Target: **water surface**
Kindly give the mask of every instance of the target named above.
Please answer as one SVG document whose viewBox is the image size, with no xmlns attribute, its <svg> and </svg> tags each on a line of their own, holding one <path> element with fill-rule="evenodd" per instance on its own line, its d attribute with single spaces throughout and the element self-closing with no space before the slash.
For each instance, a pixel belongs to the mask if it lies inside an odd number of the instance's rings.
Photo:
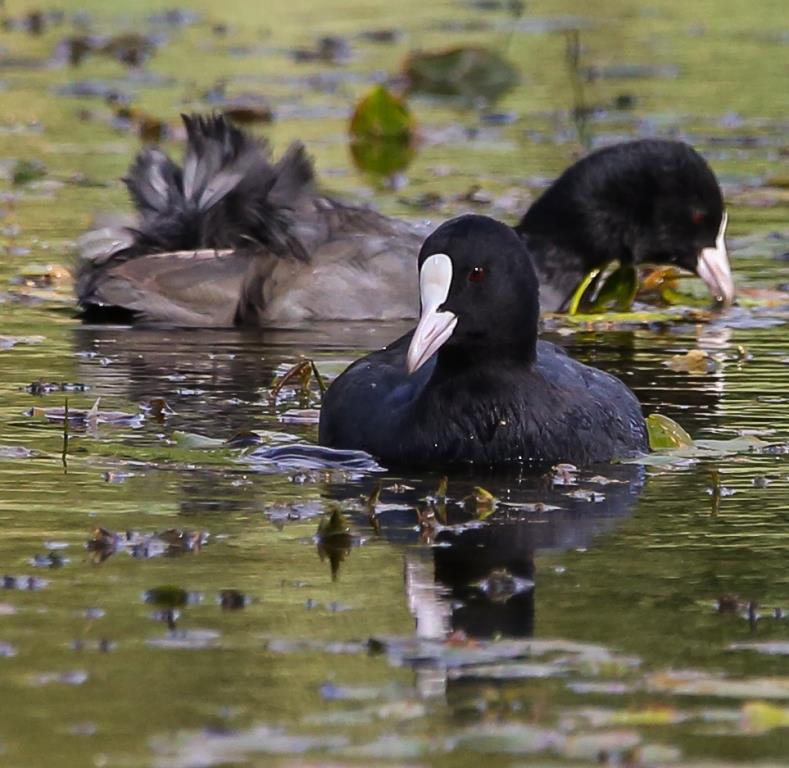
<svg viewBox="0 0 789 768">
<path fill-rule="evenodd" d="M 65 766 L 362 765 L 592 764 L 675 765 L 786 764 L 789 715 L 788 461 L 787 206 L 789 92 L 785 86 L 789 22 L 785 2 L 578 2 L 394 4 L 357 0 L 339 4 L 192 2 L 179 17 L 150 1 L 132 4 L 87 2 L 35 35 L 16 27 L 0 35 L 0 167 L 4 170 L 0 270 L 0 608 L 0 764 Z M 743 301 L 727 314 L 634 325 L 600 322 L 587 327 L 550 320 L 548 336 L 580 358 L 624 377 L 646 407 L 680 421 L 696 440 L 717 440 L 709 450 L 649 463 L 562 470 L 543 478 L 466 473 L 448 478 L 447 499 L 435 498 L 442 479 L 434 472 L 404 477 L 357 463 L 331 466 L 286 446 L 316 442 L 317 386 L 270 395 L 274 378 L 307 356 L 326 377 L 406 330 L 401 325 L 339 324 L 256 332 L 82 327 L 73 314 L 68 280 L 42 281 L 46 266 L 69 265 L 72 242 L 96 212 L 127 206 L 119 178 L 138 146 L 137 136 L 113 123 L 114 107 L 103 98 L 71 94 L 112 91 L 176 129 L 178 111 L 211 107 L 210 93 L 223 80 L 229 92 L 268 98 L 276 120 L 259 128 L 280 152 L 296 136 L 307 141 L 325 187 L 394 214 L 438 220 L 469 207 L 513 221 L 522 207 L 585 148 L 648 134 L 684 138 L 702 150 L 721 178 L 729 206 L 732 254 Z M 403 185 L 383 186 L 353 169 L 346 143 L 346 122 L 356 98 L 397 69 L 408 50 L 464 43 L 488 45 L 509 56 L 523 83 L 493 106 L 412 99 L 423 140 Z M 74 69 L 55 56 L 59 42 L 85 25 L 102 36 L 123 30 L 150 33 L 158 49 L 140 71 L 95 54 Z M 298 62 L 292 53 L 327 35 L 342 36 L 352 54 L 341 62 Z M 692 348 L 710 353 L 710 371 L 689 373 L 665 365 Z M 63 408 L 66 396 L 71 414 L 99 403 L 100 412 L 70 423 L 65 455 L 63 424 L 39 409 Z M 18 159 L 43 162 L 42 177 L 15 186 L 11 179 Z M 256 449 L 221 444 L 250 429 L 264 437 Z M 19 2 L 5 10 L 15 20 L 37 7 Z M 393 42 L 373 42 L 362 33 L 392 30 Z M 573 70 L 566 53 L 574 38 L 581 48 Z M 495 505 L 474 496 L 479 485 L 497 497 Z"/>
</svg>

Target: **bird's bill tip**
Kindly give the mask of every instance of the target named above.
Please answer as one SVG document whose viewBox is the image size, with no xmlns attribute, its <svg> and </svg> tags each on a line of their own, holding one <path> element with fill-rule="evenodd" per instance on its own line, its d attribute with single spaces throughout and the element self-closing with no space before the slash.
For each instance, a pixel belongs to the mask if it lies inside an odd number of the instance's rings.
<svg viewBox="0 0 789 768">
<path fill-rule="evenodd" d="M 415 330 L 408 349 L 406 361 L 406 367 L 409 374 L 413 374 L 426 363 L 451 336 L 457 323 L 457 316 L 451 312 L 438 312 L 431 309 L 423 313 Z"/>
<path fill-rule="evenodd" d="M 733 303 L 735 295 L 735 285 L 731 270 L 731 266 L 725 242 L 725 233 L 727 222 L 727 214 L 724 212 L 722 219 L 715 246 L 702 249 L 698 257 L 697 270 L 698 275 L 705 283 L 715 298 L 726 307 Z"/>
</svg>

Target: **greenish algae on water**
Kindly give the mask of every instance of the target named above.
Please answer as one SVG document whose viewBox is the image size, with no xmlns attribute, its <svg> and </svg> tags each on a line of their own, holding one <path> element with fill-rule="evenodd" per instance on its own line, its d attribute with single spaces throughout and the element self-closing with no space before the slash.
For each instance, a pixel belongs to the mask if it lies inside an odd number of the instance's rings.
<svg viewBox="0 0 789 768">
<path fill-rule="evenodd" d="M 785 579 L 789 352 L 782 284 L 786 282 L 787 199 L 778 179 L 787 176 L 786 3 L 577 2 L 493 3 L 270 2 L 192 2 L 193 24 L 148 21 L 171 4 L 90 2 L 79 5 L 95 34 L 148 33 L 158 47 L 140 74 L 105 56 L 90 54 L 78 68 L 52 63 L 59 41 L 79 31 L 70 23 L 46 25 L 41 36 L 17 28 L 0 32 L 0 166 L 2 170 L 0 300 L 0 589 L 0 762 L 12 766 L 64 765 L 471 765 L 560 764 L 785 764 L 789 587 Z M 646 407 L 680 422 L 696 441 L 737 439 L 732 450 L 670 457 L 665 463 L 557 471 L 550 480 L 451 476 L 444 499 L 434 499 L 441 477 L 277 464 L 219 444 L 246 429 L 263 433 L 265 443 L 314 442 L 318 388 L 285 387 L 271 399 L 272 381 L 305 356 L 328 378 L 357 356 L 397 336 L 404 328 L 330 326 L 258 333 L 83 329 L 73 315 L 67 276 L 71 245 L 96 212 L 128 210 L 120 178 L 139 144 L 135 133 L 112 127 L 116 108 L 104 99 L 66 95 L 75 85 L 130 94 L 133 108 L 176 129 L 180 111 L 211 108 L 208 91 L 267 99 L 275 120 L 258 128 L 280 153 L 296 137 L 306 141 L 325 187 L 393 213 L 437 220 L 470 208 L 513 221 L 534 194 L 588 145 L 650 134 L 683 136 L 705 153 L 722 180 L 729 204 L 734 265 L 748 305 L 718 320 L 695 314 L 548 324 L 572 353 L 625 377 Z M 491 105 L 410 98 L 420 140 L 404 186 L 378 186 L 352 169 L 346 126 L 356 100 L 399 68 L 410 50 L 487 45 L 514 63 L 522 83 Z M 71 412 L 92 407 L 141 415 L 130 423 L 71 423 L 63 468 L 63 425 L 30 409 L 62 408 L 67 395 Z M 319 533 L 321 519 L 339 506 L 349 527 L 335 579 Z M 348 60 L 300 62 L 294 54 L 333 34 L 350 45 Z M 462 503 L 480 485 L 496 497 L 495 511 L 480 525 Z M 663 363 L 698 348 L 716 362 L 703 374 L 671 369 Z M 102 527 L 125 543 L 103 560 L 87 545 Z M 11 1 L 2 11 L 11 20 L 47 6 Z M 80 386 L 33 395 L 25 387 L 39 381 Z M 146 601 L 146 594 L 187 595 L 172 607 Z M 173 412 L 158 415 L 139 407 L 163 396 Z M 381 485 L 372 520 L 367 499 Z"/>
</svg>

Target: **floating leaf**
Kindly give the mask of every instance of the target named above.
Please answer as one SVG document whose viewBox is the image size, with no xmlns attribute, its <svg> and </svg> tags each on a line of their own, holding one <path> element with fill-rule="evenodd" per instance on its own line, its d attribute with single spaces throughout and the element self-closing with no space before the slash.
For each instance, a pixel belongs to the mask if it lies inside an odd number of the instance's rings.
<svg viewBox="0 0 789 768">
<path fill-rule="evenodd" d="M 483 47 L 454 47 L 443 51 L 412 52 L 403 64 L 403 72 L 411 91 L 433 95 L 448 96 L 458 96 L 469 100 L 482 99 L 492 103 L 519 84 L 519 73 L 511 63 L 498 53 Z"/>
<path fill-rule="evenodd" d="M 645 709 L 635 710 L 628 710 L 618 711 L 612 714 L 610 718 L 610 723 L 615 725 L 638 726 L 668 725 L 680 722 L 684 720 L 685 716 L 673 707 L 665 706 L 653 706 Z"/>
<path fill-rule="evenodd" d="M 662 265 L 650 269 L 641 277 L 641 291 L 646 292 L 654 292 L 661 294 L 664 289 L 669 288 L 676 291 L 679 276 L 679 272 L 676 267 L 668 265 Z"/>
<path fill-rule="evenodd" d="M 100 46 L 97 38 L 89 35 L 78 34 L 69 36 L 60 41 L 57 46 L 55 51 L 54 60 L 59 63 L 66 62 L 72 66 L 79 66 L 89 54 L 93 52 Z"/>
<path fill-rule="evenodd" d="M 102 562 L 115 552 L 120 542 L 120 537 L 116 534 L 104 528 L 98 527 L 92 533 L 90 538 L 86 544 L 86 550 L 97 553 L 97 561 Z"/>
<path fill-rule="evenodd" d="M 32 458 L 38 455 L 34 450 L 18 445 L 6 445 L 0 444 L 0 459 L 19 459 Z"/>
<path fill-rule="evenodd" d="M 505 567 L 494 569 L 483 579 L 476 583 L 476 587 L 488 597 L 494 603 L 505 603 L 514 596 L 532 590 L 535 585 L 534 581 L 516 576 Z"/>
<path fill-rule="evenodd" d="M 366 508 L 368 519 L 376 534 L 380 534 L 380 524 L 376 512 L 376 508 L 379 502 L 382 487 L 382 483 L 379 481 L 375 486 L 372 492 L 366 500 Z"/>
<path fill-rule="evenodd" d="M 477 485 L 474 489 L 474 494 L 473 496 L 478 512 L 490 514 L 495 506 L 497 500 L 495 496 L 484 488 Z"/>
<path fill-rule="evenodd" d="M 335 538 L 340 537 L 347 542 L 351 536 L 350 527 L 341 512 L 339 508 L 334 508 L 329 515 L 324 517 L 319 524 L 317 535 L 320 541 L 325 542 Z"/>
<path fill-rule="evenodd" d="M 677 422 L 662 414 L 655 413 L 648 416 L 646 421 L 650 447 L 652 451 L 676 448 L 688 447 L 694 445 L 691 437 Z"/>
<path fill-rule="evenodd" d="M 150 115 L 143 115 L 138 118 L 137 124 L 139 137 L 142 142 L 152 144 L 158 144 L 167 138 L 169 131 L 169 127 L 165 122 L 160 119 Z"/>
<path fill-rule="evenodd" d="M 663 265 L 642 269 L 640 273 L 640 284 L 638 294 L 639 299 L 656 300 L 667 305 L 686 305 L 705 307 L 709 305 L 709 296 L 706 289 L 697 293 L 693 288 L 693 284 L 688 282 L 678 268 L 670 265 Z M 680 290 L 680 282 L 683 286 L 683 290 Z"/>
<path fill-rule="evenodd" d="M 207 541 L 209 534 L 203 531 L 188 531 L 180 529 L 169 529 L 154 535 L 154 538 L 159 540 L 165 544 L 167 548 L 164 554 L 171 555 L 200 551 Z"/>
<path fill-rule="evenodd" d="M 359 33 L 360 38 L 369 42 L 381 44 L 395 43 L 403 37 L 403 31 L 393 28 L 381 28 L 377 29 L 364 30 Z"/>
<path fill-rule="evenodd" d="M 415 155 L 414 147 L 409 143 L 393 140 L 382 139 L 370 141 L 353 141 L 350 145 L 351 156 L 355 167 L 361 171 L 382 179 L 388 179 L 406 170 L 411 163 Z"/>
<path fill-rule="evenodd" d="M 408 141 L 412 138 L 414 127 L 414 120 L 405 101 L 393 95 L 383 85 L 378 85 L 358 102 L 350 121 L 350 135 L 354 140 L 386 139 Z"/>
<path fill-rule="evenodd" d="M 576 315 L 551 313 L 547 313 L 543 318 L 546 329 L 561 329 L 567 334 L 574 330 L 589 331 L 616 331 L 647 327 L 652 329 L 656 326 L 667 326 L 679 323 L 707 323 L 714 319 L 715 315 L 711 311 L 685 308 L 666 308 L 659 310 L 642 310 L 626 312 L 612 312 L 604 314 L 590 314 L 579 310 Z"/>
<path fill-rule="evenodd" d="M 161 607 L 170 608 L 182 607 L 190 603 L 195 601 L 188 591 L 176 586 L 167 585 L 153 588 L 145 592 L 144 596 L 145 602 L 157 605 Z"/>
<path fill-rule="evenodd" d="M 249 598 L 238 590 L 232 589 L 225 589 L 220 591 L 219 598 L 220 607 L 224 610 L 239 610 L 245 607 L 249 602 Z"/>
<path fill-rule="evenodd" d="M 350 148 L 355 165 L 361 170 L 382 177 L 389 177 L 406 169 L 414 157 L 414 120 L 405 101 L 393 95 L 383 86 L 378 85 L 358 102 L 351 119 L 349 129 L 351 139 Z"/>
<path fill-rule="evenodd" d="M 80 685 L 87 681 L 89 676 L 87 672 L 82 670 L 73 670 L 69 671 L 56 673 L 45 673 L 34 676 L 31 682 L 33 685 L 40 686 L 55 684 Z"/>
<path fill-rule="evenodd" d="M 42 579 L 32 576 L 22 575 L 16 576 L 5 574 L 0 581 L 0 586 L 5 590 L 36 591 L 42 589 L 50 583 L 46 579 Z"/>
<path fill-rule="evenodd" d="M 353 538 L 350 527 L 339 509 L 335 507 L 331 513 L 320 521 L 317 533 L 317 550 L 321 561 L 328 559 L 330 565 L 332 580 L 336 579 L 341 565 L 350 552 L 353 542 Z"/>
<path fill-rule="evenodd" d="M 650 466 L 686 466 L 694 464 L 700 459 L 718 458 L 729 455 L 758 452 L 770 448 L 770 444 L 753 436 L 745 436 L 726 440 L 718 440 L 702 439 L 694 441 L 689 445 L 674 446 L 668 445 L 655 450 L 667 451 L 663 453 L 652 453 L 624 460 L 624 463 L 632 463 Z"/>
<path fill-rule="evenodd" d="M 748 702 L 743 706 L 742 715 L 744 729 L 751 733 L 763 733 L 778 728 L 789 728 L 789 709 L 762 702 Z"/>
<path fill-rule="evenodd" d="M 130 67 L 138 67 L 145 63 L 155 52 L 157 47 L 157 42 L 152 38 L 139 33 L 129 32 L 109 37 L 81 34 L 72 35 L 65 38 L 57 45 L 54 58 L 56 62 L 67 63 L 72 66 L 78 66 L 91 54 L 100 54 L 114 59 Z"/>
<path fill-rule="evenodd" d="M 46 167 L 40 160 L 34 159 L 19 159 L 14 165 L 12 171 L 12 180 L 14 185 L 20 186 L 42 178 L 46 175 Z"/>
<path fill-rule="evenodd" d="M 707 352 L 699 349 L 693 349 L 684 354 L 678 354 L 673 356 L 663 364 L 677 372 L 686 372 L 694 374 L 704 374 L 712 372 L 716 369 L 717 365 Z"/>
</svg>

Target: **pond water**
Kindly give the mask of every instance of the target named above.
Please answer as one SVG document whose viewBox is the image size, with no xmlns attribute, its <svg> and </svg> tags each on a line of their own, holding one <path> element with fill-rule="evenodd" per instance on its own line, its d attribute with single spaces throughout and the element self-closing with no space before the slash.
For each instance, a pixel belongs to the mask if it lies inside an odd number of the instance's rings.
<svg viewBox="0 0 789 768">
<path fill-rule="evenodd" d="M 789 13 L 785 0 L 686 2 L 667 0 L 491 2 L 383 3 L 378 0 L 192 3 L 176 14 L 168 4 L 87 1 L 57 17 L 41 6 L 11 0 L 0 40 L 0 521 L 0 764 L 81 766 L 350 765 L 675 765 L 789 765 L 789 333 L 789 142 Z M 219 83 L 232 96 L 268 99 L 276 119 L 261 128 L 279 153 L 294 137 L 306 140 L 325 188 L 397 215 L 440 219 L 471 207 L 509 220 L 584 148 L 649 134 L 690 140 L 709 159 L 725 187 L 740 305 L 721 315 L 681 309 L 658 319 L 546 320 L 546 336 L 626 380 L 650 412 L 676 418 L 699 442 L 690 450 L 658 454 L 645 462 L 584 469 L 560 468 L 547 477 L 464 475 L 396 475 L 356 459 L 329 465 L 318 451 L 291 446 L 315 443 L 319 388 L 271 390 L 276 377 L 307 356 L 326 377 L 403 332 L 402 325 L 340 324 L 257 332 L 83 327 L 75 317 L 67 275 L 73 242 L 95 212 L 126 209 L 121 177 L 139 141 L 105 97 L 109 90 L 176 129 L 178 111 L 210 108 Z M 347 114 L 369 86 L 397 72 L 408 50 L 470 43 L 492 47 L 515 64 L 522 82 L 494 105 L 411 98 L 422 141 L 405 180 L 386 186 L 354 170 L 347 148 Z M 85 29 L 98 35 L 140 33 L 156 51 L 136 70 L 96 52 L 70 67 L 61 41 Z M 330 34 L 336 61 L 301 60 Z M 677 357 L 699 348 L 708 354 L 698 366 Z M 263 444 L 245 448 L 253 429 Z"/>
</svg>

